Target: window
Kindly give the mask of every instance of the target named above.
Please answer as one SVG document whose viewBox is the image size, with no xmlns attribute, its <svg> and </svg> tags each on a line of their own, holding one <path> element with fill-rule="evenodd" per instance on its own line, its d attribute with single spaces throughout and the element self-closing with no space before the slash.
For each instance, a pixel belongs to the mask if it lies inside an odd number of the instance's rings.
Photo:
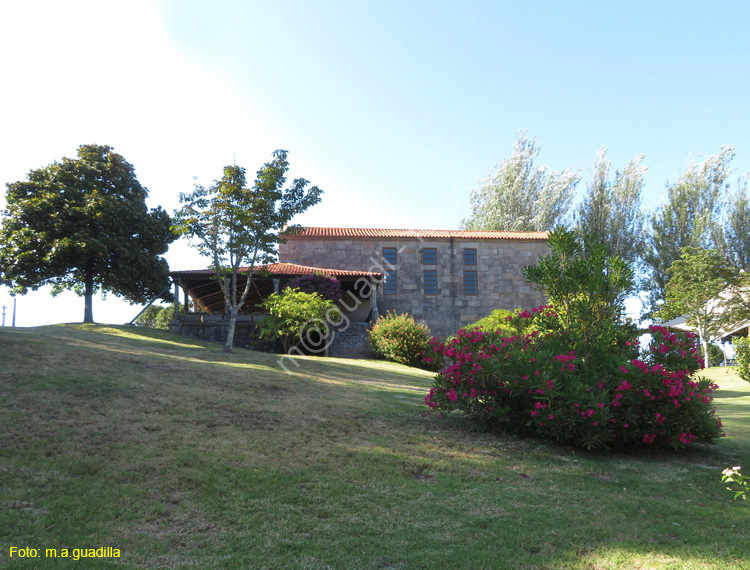
<svg viewBox="0 0 750 570">
<path fill-rule="evenodd" d="M 384 284 L 383 289 L 384 295 L 397 295 L 397 270 L 386 270 L 384 274 Z"/>
<path fill-rule="evenodd" d="M 437 265 L 437 248 L 424 248 L 422 252 L 422 265 Z"/>
<path fill-rule="evenodd" d="M 424 270 L 424 295 L 438 295 L 437 276 L 437 270 Z"/>
<path fill-rule="evenodd" d="M 478 295 L 478 282 L 477 271 L 473 270 L 465 270 L 464 273 L 464 295 Z"/>
<path fill-rule="evenodd" d="M 477 250 L 472 248 L 473 249 L 463 249 L 463 255 L 464 265 L 477 265 Z"/>
<path fill-rule="evenodd" d="M 391 266 L 397 265 L 397 249 L 394 247 L 383 247 L 383 258 L 386 263 Z"/>
</svg>

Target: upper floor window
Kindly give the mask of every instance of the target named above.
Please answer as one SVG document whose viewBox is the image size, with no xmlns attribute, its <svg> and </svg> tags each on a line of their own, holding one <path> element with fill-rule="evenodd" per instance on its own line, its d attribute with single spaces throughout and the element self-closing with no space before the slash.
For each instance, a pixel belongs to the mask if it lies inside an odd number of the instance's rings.
<svg viewBox="0 0 750 570">
<path fill-rule="evenodd" d="M 437 274 L 437 270 L 424 270 L 424 295 L 438 295 Z"/>
<path fill-rule="evenodd" d="M 383 247 L 383 258 L 386 263 L 392 266 L 397 265 L 397 248 L 393 247 Z"/>
<path fill-rule="evenodd" d="M 473 248 L 468 249 L 463 249 L 463 257 L 464 265 L 477 265 L 477 250 Z"/>
<path fill-rule="evenodd" d="M 437 265 L 437 248 L 424 248 L 422 251 L 422 264 L 427 265 Z"/>
</svg>

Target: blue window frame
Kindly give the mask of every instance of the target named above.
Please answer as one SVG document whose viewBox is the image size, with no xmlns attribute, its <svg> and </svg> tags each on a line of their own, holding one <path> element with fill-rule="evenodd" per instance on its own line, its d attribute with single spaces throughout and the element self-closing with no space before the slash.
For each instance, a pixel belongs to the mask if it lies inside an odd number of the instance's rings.
<svg viewBox="0 0 750 570">
<path fill-rule="evenodd" d="M 437 265 L 437 248 L 424 248 L 422 252 L 422 265 Z"/>
<path fill-rule="evenodd" d="M 473 270 L 464 270 L 464 295 L 478 295 L 478 278 L 477 271 Z"/>
<path fill-rule="evenodd" d="M 386 270 L 384 274 L 384 280 L 383 289 L 384 295 L 397 295 L 397 270 Z"/>
<path fill-rule="evenodd" d="M 424 295 L 438 295 L 437 270 L 424 270 Z"/>
<path fill-rule="evenodd" d="M 383 247 L 383 258 L 386 263 L 391 266 L 397 265 L 397 249 L 394 247 Z"/>
<path fill-rule="evenodd" d="M 473 248 L 463 249 L 463 257 L 464 265 L 477 265 L 477 250 Z"/>
</svg>

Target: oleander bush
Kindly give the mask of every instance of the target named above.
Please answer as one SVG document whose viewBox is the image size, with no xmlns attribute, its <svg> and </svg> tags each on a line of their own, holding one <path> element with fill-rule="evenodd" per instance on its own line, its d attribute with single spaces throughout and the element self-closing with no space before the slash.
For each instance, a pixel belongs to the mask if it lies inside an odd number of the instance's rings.
<svg viewBox="0 0 750 570">
<path fill-rule="evenodd" d="M 483 332 L 495 332 L 507 337 L 531 333 L 534 329 L 534 321 L 530 319 L 514 319 L 513 317 L 522 313 L 528 315 L 523 309 L 519 308 L 514 311 L 499 309 L 495 310 L 487 316 L 463 328 L 465 330 L 478 329 Z"/>
<path fill-rule="evenodd" d="M 376 357 L 410 366 L 420 366 L 425 367 L 423 356 L 430 346 L 431 333 L 428 327 L 422 323 L 417 323 L 411 314 L 398 314 L 390 312 L 385 315 L 381 315 L 369 333 L 369 340 L 371 349 Z M 427 362 L 428 367 L 432 366 L 432 362 Z"/>
<path fill-rule="evenodd" d="M 541 257 L 538 266 L 523 272 L 550 296 L 550 304 L 512 317 L 518 330 L 534 328 L 530 334 L 508 336 L 476 329 L 459 331 L 457 336 L 443 343 L 433 340 L 430 351 L 447 365 L 438 373 L 425 404 L 441 414 L 459 411 L 478 429 L 528 433 L 586 449 L 601 449 L 640 445 L 680 449 L 695 443 L 713 443 L 721 434 L 721 421 L 715 417 L 711 397 L 716 385 L 694 374 L 702 368 L 695 338 L 691 333 L 672 333 L 660 327 L 650 327 L 653 340 L 641 356 L 635 327 L 624 318 L 623 294 L 632 288 L 632 274 L 619 258 L 611 258 L 597 241 L 563 230 L 555 230 L 550 237 L 551 255 Z"/>
</svg>

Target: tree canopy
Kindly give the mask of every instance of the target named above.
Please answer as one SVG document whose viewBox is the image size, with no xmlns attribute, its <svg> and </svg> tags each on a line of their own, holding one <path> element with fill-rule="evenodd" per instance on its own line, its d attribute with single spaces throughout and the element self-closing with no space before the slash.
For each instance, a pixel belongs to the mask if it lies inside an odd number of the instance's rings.
<svg viewBox="0 0 750 570">
<path fill-rule="evenodd" d="M 747 191 L 747 186 L 750 174 L 745 174 L 739 178 L 736 190 L 730 194 L 727 206 L 727 217 L 724 229 L 724 247 L 728 255 L 737 267 L 744 270 L 750 270 L 750 202 Z"/>
<path fill-rule="evenodd" d="M 596 358 L 611 351 L 611 347 L 622 337 L 623 331 L 632 332 L 625 327 L 624 300 L 634 287 L 634 272 L 622 258 L 608 255 L 606 246 L 595 235 L 581 235 L 578 231 L 557 228 L 550 233 L 548 242 L 551 252 L 540 257 L 537 265 L 524 266 L 522 274 L 550 299 L 560 329 L 570 333 L 571 339 L 579 339 L 579 343 L 574 346 L 575 350 L 586 358 Z"/>
<path fill-rule="evenodd" d="M 592 179 L 587 185 L 587 192 L 576 211 L 576 227 L 581 234 L 596 236 L 605 246 L 609 255 L 617 255 L 630 264 L 637 264 L 643 251 L 644 229 L 645 216 L 640 208 L 641 202 L 641 193 L 648 168 L 642 165 L 644 154 L 630 159 L 622 171 L 615 171 L 614 180 L 610 178 L 611 164 L 606 158 L 607 149 L 598 152 Z"/>
<path fill-rule="evenodd" d="M 708 340 L 718 335 L 725 327 L 739 323 L 750 317 L 750 312 L 744 297 L 748 281 L 746 275 L 738 270 L 735 265 L 717 250 L 701 248 L 685 247 L 680 250 L 680 257 L 667 269 L 670 278 L 666 286 L 666 296 L 664 304 L 659 307 L 658 317 L 665 321 L 682 316 L 687 316 L 687 323 L 693 326 L 699 335 L 705 361 L 708 367 Z"/>
<path fill-rule="evenodd" d="M 685 172 L 681 174 L 675 183 L 667 185 L 667 200 L 651 217 L 652 230 L 649 234 L 645 262 L 649 266 L 650 274 L 648 282 L 651 295 L 652 305 L 665 297 L 665 288 L 670 277 L 667 270 L 679 257 L 682 247 L 709 248 L 722 241 L 719 217 L 722 199 L 725 189 L 725 182 L 730 172 L 730 163 L 734 155 L 734 148 L 726 146 L 721 148 L 719 154 L 711 156 L 701 163 L 691 159 Z"/>
<path fill-rule="evenodd" d="M 473 189 L 470 196 L 472 211 L 469 218 L 462 220 L 462 228 L 469 230 L 546 231 L 560 225 L 565 225 L 567 215 L 572 203 L 574 190 L 580 179 L 579 173 L 569 168 L 563 172 L 549 171 L 546 167 L 535 164 L 539 151 L 535 139 L 528 139 L 523 132 L 519 132 L 513 154 L 499 162 L 495 171 Z"/>
<path fill-rule="evenodd" d="M 92 297 L 99 290 L 112 293 L 135 303 L 144 302 L 159 294 L 168 283 L 168 265 L 161 256 L 176 237 L 171 230 L 171 218 L 159 207 L 149 210 L 145 202 L 148 192 L 137 180 L 133 166 L 107 145 L 81 145 L 77 151 L 77 158 L 65 158 L 46 167 L 30 171 L 26 180 L 7 184 L 7 204 L 0 236 L 0 264 L 5 282 L 18 294 L 50 284 L 54 294 L 70 289 L 85 297 L 84 322 L 93 322 Z"/>
<path fill-rule="evenodd" d="M 252 285 L 252 276 L 257 265 L 273 262 L 276 258 L 277 244 L 283 240 L 282 231 L 294 232 L 295 226 L 286 227 L 292 218 L 320 201 L 321 190 L 316 186 L 308 187 L 309 182 L 302 178 L 296 179 L 284 189 L 288 168 L 287 151 L 275 150 L 272 161 L 266 164 L 258 171 L 253 187 L 246 187 L 246 170 L 237 166 L 225 166 L 223 177 L 208 188 L 196 184 L 192 193 L 179 195 L 183 207 L 175 213 L 176 230 L 189 238 L 201 254 L 210 258 L 210 265 L 221 287 L 229 320 L 225 351 L 232 351 L 237 315 L 244 304 Z M 245 285 L 240 287 L 239 275 L 248 276 Z"/>
</svg>

